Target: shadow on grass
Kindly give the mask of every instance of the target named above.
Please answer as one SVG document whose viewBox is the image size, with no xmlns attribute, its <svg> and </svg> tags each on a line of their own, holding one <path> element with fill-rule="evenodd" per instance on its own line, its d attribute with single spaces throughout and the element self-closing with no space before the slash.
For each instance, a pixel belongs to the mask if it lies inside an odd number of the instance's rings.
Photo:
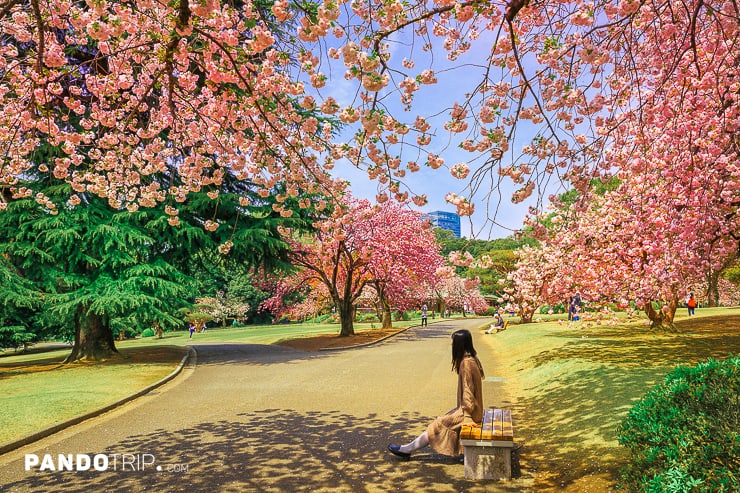
<svg viewBox="0 0 740 493">
<path fill-rule="evenodd" d="M 147 364 L 171 364 L 176 365 L 186 353 L 187 349 L 180 346 L 170 346 L 132 347 L 119 349 L 119 355 L 110 359 L 101 362 L 91 361 L 79 361 L 66 364 L 62 363 L 69 353 L 45 357 L 39 357 L 29 361 L 0 361 L 0 380 L 14 376 L 51 370 L 73 370 L 77 368 L 86 368 L 101 365 L 114 367 L 118 365 Z"/>
<path fill-rule="evenodd" d="M 416 414 L 404 414 L 387 421 L 372 415 L 362 417 L 327 411 L 299 413 L 288 409 L 267 409 L 238 415 L 240 421 L 221 421 L 206 423 L 173 432 L 165 431 L 131 437 L 103 451 L 88 451 L 89 455 L 104 453 L 111 457 L 115 454 L 152 455 L 146 461 L 155 463 L 142 469 L 133 462 L 124 470 L 113 470 L 112 458 L 107 471 L 52 471 L 32 472 L 27 479 L 4 485 L 8 491 L 58 492 L 63 491 L 166 491 L 209 492 L 218 491 L 251 492 L 327 491 L 336 492 L 365 492 L 388 491 L 408 492 L 495 491 L 520 491 L 514 483 L 504 484 L 487 482 L 473 483 L 465 480 L 461 459 L 428 453 L 422 454 L 407 462 L 400 461 L 385 450 L 389 441 L 407 436 L 407 430 L 418 427 L 418 423 L 430 419 Z"/>
<path fill-rule="evenodd" d="M 603 491 L 614 488 L 618 481 L 619 469 L 626 463 L 627 453 L 617 444 L 617 429 L 635 402 L 662 380 L 676 366 L 682 364 L 693 365 L 708 358 L 723 359 L 740 350 L 740 317 L 683 321 L 680 325 L 682 332 L 676 335 L 657 334 L 644 330 L 617 328 L 592 328 L 581 331 L 586 337 L 540 353 L 521 363 L 521 371 L 546 376 L 536 388 L 529 388 L 528 397 L 519 400 L 514 407 L 514 415 L 520 418 L 514 425 L 528 441 L 522 452 L 525 469 L 540 469 L 537 479 L 538 491 Z M 589 477 L 600 477 L 600 487 L 588 490 Z M 574 337 L 571 331 L 544 337 Z"/>
<path fill-rule="evenodd" d="M 579 359 L 608 364 L 616 364 L 622 367 L 630 367 L 643 368 L 647 366 L 672 368 L 680 364 L 693 364 L 711 357 L 724 360 L 731 353 L 736 354 L 740 349 L 740 316 L 721 318 L 683 320 L 676 324 L 681 332 L 677 334 L 657 333 L 634 328 L 593 328 L 582 331 L 586 337 L 542 353 L 531 362 L 535 367 L 558 360 Z M 572 338 L 571 332 L 562 336 Z"/>
</svg>

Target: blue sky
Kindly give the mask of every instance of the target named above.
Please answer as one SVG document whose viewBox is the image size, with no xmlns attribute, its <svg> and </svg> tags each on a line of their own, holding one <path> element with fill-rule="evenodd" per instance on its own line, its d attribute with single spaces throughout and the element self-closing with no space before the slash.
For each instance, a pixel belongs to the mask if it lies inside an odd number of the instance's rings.
<svg viewBox="0 0 740 493">
<path fill-rule="evenodd" d="M 471 193 L 466 189 L 471 177 L 461 180 L 450 175 L 449 167 L 459 162 L 469 162 L 472 174 L 476 166 L 469 161 L 475 156 L 458 148 L 456 142 L 445 141 L 449 133 L 442 127 L 454 102 L 461 102 L 465 94 L 473 89 L 482 76 L 487 57 L 490 53 L 490 44 L 479 38 L 477 51 L 471 50 L 455 62 L 453 71 L 451 63 L 446 61 L 444 50 L 436 50 L 432 53 L 422 53 L 417 50 L 416 67 L 408 72 L 413 75 L 429 67 L 433 57 L 438 83 L 433 85 L 422 85 L 421 90 L 416 93 L 412 111 L 404 112 L 397 93 L 383 94 L 383 101 L 395 118 L 412 125 L 416 114 L 438 116 L 429 120 L 440 142 L 434 141 L 424 152 L 432 152 L 445 158 L 445 166 L 436 170 L 423 166 L 420 171 L 406 174 L 401 183 L 412 193 L 426 194 L 429 202 L 421 211 L 426 212 L 437 210 L 455 212 L 455 207 L 445 202 L 445 195 L 450 192 L 469 197 Z M 537 206 L 536 196 L 520 204 L 511 203 L 511 195 L 519 187 L 506 178 L 501 181 L 495 172 L 473 198 L 475 213 L 470 217 L 461 218 L 462 235 L 471 238 L 490 239 L 508 237 L 521 226 L 530 206 Z M 344 76 L 345 67 L 341 61 L 319 68 L 329 79 L 327 85 L 318 92 L 324 97 L 333 96 L 341 106 L 350 104 L 356 99 L 357 81 L 345 81 Z M 374 201 L 379 189 L 378 183 L 370 180 L 364 171 L 357 170 L 349 162 L 337 162 L 332 174 L 350 182 L 353 195 Z M 502 165 L 509 165 L 520 153 L 523 146 L 529 144 L 535 133 L 523 128 L 517 131 L 517 139 L 503 159 Z M 426 154 L 419 156 L 418 151 L 405 147 L 401 153 L 402 168 L 409 159 L 424 163 Z M 394 65 L 398 65 L 403 55 L 394 52 Z M 355 128 L 351 128 L 341 138 L 348 141 Z M 543 200 L 549 195 L 541 191 L 533 194 Z"/>
</svg>

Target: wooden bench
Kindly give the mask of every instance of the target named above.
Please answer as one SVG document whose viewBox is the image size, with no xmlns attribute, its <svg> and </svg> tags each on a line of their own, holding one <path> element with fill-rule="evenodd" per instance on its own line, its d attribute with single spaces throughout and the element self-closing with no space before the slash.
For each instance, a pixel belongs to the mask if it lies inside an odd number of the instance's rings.
<svg viewBox="0 0 740 493">
<path fill-rule="evenodd" d="M 486 334 L 493 333 L 497 333 L 503 331 L 507 329 L 509 322 L 505 320 L 503 326 L 499 327 L 492 325 L 486 330 Z"/>
<path fill-rule="evenodd" d="M 489 408 L 485 410 L 481 426 L 464 425 L 461 430 L 460 436 L 464 451 L 464 464 L 465 478 L 471 480 L 489 479 L 496 480 L 511 480 L 511 453 L 514 445 L 513 438 L 513 428 L 511 410 Z"/>
</svg>

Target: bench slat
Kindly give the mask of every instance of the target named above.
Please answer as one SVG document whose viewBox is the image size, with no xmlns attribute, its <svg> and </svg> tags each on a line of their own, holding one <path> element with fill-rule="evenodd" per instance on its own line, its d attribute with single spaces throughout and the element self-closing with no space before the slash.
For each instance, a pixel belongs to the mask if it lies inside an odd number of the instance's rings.
<svg viewBox="0 0 740 493">
<path fill-rule="evenodd" d="M 494 409 L 493 426 L 493 437 L 498 440 L 502 434 L 502 409 Z"/>
<path fill-rule="evenodd" d="M 491 407 L 485 410 L 482 423 L 481 432 L 481 440 L 488 440 L 492 439 L 493 433 L 493 425 L 494 411 Z"/>
<path fill-rule="evenodd" d="M 471 439 L 476 440 L 480 439 L 481 428 L 476 426 L 468 425 L 463 425 L 461 429 L 460 436 L 461 439 Z"/>
<path fill-rule="evenodd" d="M 501 440 L 513 441 L 513 426 L 511 412 L 510 410 L 503 410 L 502 415 L 502 427 Z"/>
<path fill-rule="evenodd" d="M 510 410 L 487 408 L 484 412 L 482 423 L 478 426 L 472 425 L 463 425 L 460 432 L 460 439 L 490 441 L 490 440 L 503 441 L 513 441 L 513 431 L 512 414 Z"/>
</svg>

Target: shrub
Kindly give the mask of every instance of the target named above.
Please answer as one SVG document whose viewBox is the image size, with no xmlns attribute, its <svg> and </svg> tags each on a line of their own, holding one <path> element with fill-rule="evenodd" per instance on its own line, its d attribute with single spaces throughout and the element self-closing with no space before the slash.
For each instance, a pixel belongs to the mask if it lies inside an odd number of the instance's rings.
<svg viewBox="0 0 740 493">
<path fill-rule="evenodd" d="M 136 328 L 132 327 L 128 327 L 124 329 L 125 331 L 125 338 L 128 339 L 133 339 L 137 337 L 137 332 Z M 118 335 L 116 332 L 114 335 Z"/>
<path fill-rule="evenodd" d="M 630 453 L 630 462 L 622 473 L 622 484 L 628 491 L 656 493 L 700 492 L 715 493 L 740 491 L 740 356 L 733 356 L 723 361 L 710 359 L 694 367 L 680 366 L 667 375 L 665 380 L 635 404 L 618 430 L 619 443 L 627 447 Z"/>
<path fill-rule="evenodd" d="M 154 330 L 152 328 L 148 328 L 144 330 L 143 330 L 141 334 L 141 337 L 153 337 L 155 334 Z"/>
<path fill-rule="evenodd" d="M 361 313 L 363 314 L 358 314 L 357 319 L 358 322 L 377 322 L 379 321 L 377 315 L 373 313 Z"/>
<path fill-rule="evenodd" d="M 415 317 L 421 317 L 421 311 L 406 311 L 396 310 L 392 312 L 392 320 L 397 321 L 408 321 Z M 431 312 L 430 317 L 431 319 Z"/>
<path fill-rule="evenodd" d="M 484 313 L 485 316 L 492 316 L 497 313 L 498 313 L 499 308 L 494 306 L 489 306 Z"/>
<path fill-rule="evenodd" d="M 304 322 L 309 323 L 313 323 L 318 324 L 327 322 L 327 320 L 331 318 L 332 314 L 330 313 L 325 313 L 327 314 L 320 315 L 316 317 L 309 319 L 308 319 Z"/>
<path fill-rule="evenodd" d="M 552 305 L 545 305 L 540 307 L 538 311 L 541 314 L 548 314 L 551 310 L 555 314 L 561 314 L 566 312 L 565 305 L 562 303 Z"/>
<path fill-rule="evenodd" d="M 23 347 L 25 351 L 27 346 L 38 340 L 39 336 L 23 326 L 0 326 L 0 348 L 18 348 Z"/>
</svg>

